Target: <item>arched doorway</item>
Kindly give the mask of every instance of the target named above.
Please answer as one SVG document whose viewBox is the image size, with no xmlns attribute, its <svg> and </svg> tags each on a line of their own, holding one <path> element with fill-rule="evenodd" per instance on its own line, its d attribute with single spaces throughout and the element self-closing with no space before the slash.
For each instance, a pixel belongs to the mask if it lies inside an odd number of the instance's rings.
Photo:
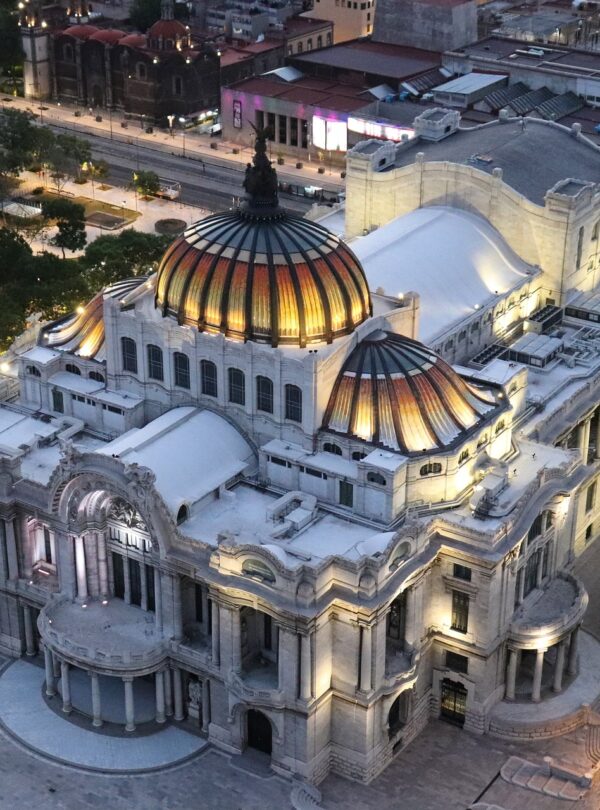
<svg viewBox="0 0 600 810">
<path fill-rule="evenodd" d="M 462 727 L 465 721 L 467 692 L 462 683 L 445 678 L 442 682 L 441 687 L 441 710 L 440 714 L 441 718 Z"/>
<path fill-rule="evenodd" d="M 269 719 L 262 712 L 251 709 L 247 713 L 246 717 L 247 727 L 247 746 L 255 749 L 270 755 L 272 751 L 272 729 Z"/>
<path fill-rule="evenodd" d="M 390 708 L 388 715 L 388 725 L 390 737 L 394 736 L 406 723 L 408 718 L 409 708 L 410 694 L 409 690 L 405 690 L 395 699 Z"/>
</svg>

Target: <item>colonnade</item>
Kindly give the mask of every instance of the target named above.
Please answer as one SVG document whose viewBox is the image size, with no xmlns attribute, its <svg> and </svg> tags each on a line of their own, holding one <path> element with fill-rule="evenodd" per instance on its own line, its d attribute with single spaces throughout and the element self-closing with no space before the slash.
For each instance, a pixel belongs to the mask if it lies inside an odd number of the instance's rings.
<svg viewBox="0 0 600 810">
<path fill-rule="evenodd" d="M 594 456 L 595 460 L 600 460 L 600 406 L 579 423 L 576 428 L 576 435 L 577 447 L 581 452 L 584 463 L 588 460 L 591 435 L 591 429 L 592 421 L 596 418 L 595 431 L 595 451 Z M 568 445 L 568 437 L 560 443 L 565 449 Z"/>
<path fill-rule="evenodd" d="M 185 718 L 185 712 L 182 670 L 176 666 L 169 666 L 156 671 L 154 675 L 155 699 L 155 721 L 159 724 L 165 723 L 167 718 L 172 716 L 174 720 L 180 722 Z M 61 679 L 62 712 L 69 714 L 73 708 L 71 696 L 71 672 L 72 666 L 68 661 L 61 659 L 46 646 L 44 646 L 45 692 L 49 699 L 57 694 L 57 678 Z M 132 733 L 136 728 L 135 713 L 134 676 L 125 675 L 120 678 L 123 685 L 125 712 L 125 730 Z M 99 675 L 96 671 L 88 671 L 91 684 L 92 725 L 97 728 L 103 726 L 102 707 L 102 700 Z M 208 727 L 209 711 L 209 683 L 205 678 L 202 683 L 201 701 L 202 711 L 202 728 L 206 731 Z M 106 676 L 115 678 L 119 676 Z"/>
<path fill-rule="evenodd" d="M 556 652 L 553 675 L 552 690 L 557 693 L 562 690 L 565 667 L 569 676 L 574 676 L 577 671 L 577 651 L 579 627 L 576 627 L 564 638 L 554 645 Z M 519 669 L 523 650 L 515 646 L 510 646 L 508 652 L 508 660 L 506 680 L 505 699 L 510 700 L 515 700 L 517 675 Z M 535 650 L 536 656 L 532 681 L 531 700 L 538 703 L 541 699 L 541 695 L 544 657 L 549 647 L 541 646 Z"/>
</svg>

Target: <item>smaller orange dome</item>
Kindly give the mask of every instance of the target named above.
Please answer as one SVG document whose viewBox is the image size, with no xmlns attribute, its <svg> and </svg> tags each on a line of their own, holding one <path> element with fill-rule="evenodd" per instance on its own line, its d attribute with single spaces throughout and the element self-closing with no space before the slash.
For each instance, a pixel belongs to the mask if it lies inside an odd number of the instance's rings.
<svg viewBox="0 0 600 810">
<path fill-rule="evenodd" d="M 117 29 L 100 29 L 89 37 L 90 40 L 97 41 L 109 44 L 114 44 L 120 41 L 125 36 L 125 32 Z"/>
<path fill-rule="evenodd" d="M 79 39 L 86 40 L 100 30 L 97 27 L 85 24 L 71 26 L 63 31 L 63 34 Z"/>
<path fill-rule="evenodd" d="M 172 19 L 161 19 L 154 23 L 149 29 L 147 33 L 148 37 L 152 39 L 157 39 L 161 37 L 166 40 L 167 39 L 175 40 L 179 38 L 187 36 L 187 29 L 180 21 Z"/>
<path fill-rule="evenodd" d="M 131 33 L 122 37 L 119 41 L 119 44 L 132 47 L 138 47 L 146 45 L 146 36 L 142 34 L 135 33 Z"/>
</svg>

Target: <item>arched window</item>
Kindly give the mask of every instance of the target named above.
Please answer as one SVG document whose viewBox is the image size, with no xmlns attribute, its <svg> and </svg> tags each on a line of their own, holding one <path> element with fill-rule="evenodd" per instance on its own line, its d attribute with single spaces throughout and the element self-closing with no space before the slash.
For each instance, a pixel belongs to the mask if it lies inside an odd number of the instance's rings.
<svg viewBox="0 0 600 810">
<path fill-rule="evenodd" d="M 317 38 L 317 48 L 322 48 L 322 35 L 318 35 Z"/>
<path fill-rule="evenodd" d="M 75 365 L 70 363 L 67 363 L 65 367 L 65 371 L 72 374 L 79 376 L 81 376 L 81 372 L 79 368 Z"/>
<path fill-rule="evenodd" d="M 246 559 L 242 565 L 242 573 L 253 578 L 257 578 L 263 581 L 270 582 L 275 582 L 275 576 L 271 569 L 263 562 L 258 559 Z"/>
<path fill-rule="evenodd" d="M 302 391 L 298 386 L 287 384 L 285 387 L 285 418 L 297 422 L 302 422 Z"/>
<path fill-rule="evenodd" d="M 106 381 L 105 380 L 104 376 L 100 373 L 96 371 L 90 371 L 88 377 L 89 375 L 89 379 L 93 380 L 100 383 L 104 383 Z"/>
<path fill-rule="evenodd" d="M 256 394 L 257 410 L 269 413 L 273 413 L 273 384 L 270 378 L 262 376 L 257 376 L 256 381 Z"/>
<path fill-rule="evenodd" d="M 365 452 L 359 451 L 354 451 L 351 456 L 353 461 L 359 461 L 365 458 L 367 454 Z"/>
<path fill-rule="evenodd" d="M 189 515 L 189 511 L 187 506 L 184 504 L 180 506 L 177 515 L 177 520 L 176 518 L 177 525 L 179 525 L 188 519 Z"/>
<path fill-rule="evenodd" d="M 209 396 L 216 397 L 218 392 L 217 385 L 217 369 L 215 363 L 204 358 L 201 362 L 201 389 L 202 393 Z"/>
<path fill-rule="evenodd" d="M 390 736 L 395 734 L 398 730 L 404 726 L 408 718 L 409 703 L 410 695 L 409 690 L 405 690 L 395 699 L 390 708 L 388 716 L 388 723 Z"/>
<path fill-rule="evenodd" d="M 458 461 L 459 465 L 460 464 L 464 463 L 469 458 L 470 454 L 468 447 L 461 452 Z"/>
<path fill-rule="evenodd" d="M 442 469 L 441 463 L 435 463 L 429 462 L 421 467 L 420 471 L 420 475 L 424 476 L 441 473 Z"/>
<path fill-rule="evenodd" d="M 335 443 L 328 442 L 323 445 L 323 451 L 330 453 L 335 455 L 342 456 L 342 449 Z"/>
<path fill-rule="evenodd" d="M 245 405 L 245 375 L 241 370 L 234 368 L 228 368 L 228 375 L 229 401 L 234 404 Z"/>
<path fill-rule="evenodd" d="M 131 338 L 127 337 L 121 337 L 122 359 L 122 366 L 124 371 L 131 372 L 137 374 L 138 370 L 137 355 L 137 350 L 135 341 Z"/>
<path fill-rule="evenodd" d="M 136 75 L 139 80 L 146 80 L 147 76 L 147 69 L 146 65 L 142 62 L 138 62 L 136 65 Z"/>
<path fill-rule="evenodd" d="M 29 364 L 26 368 L 26 373 L 32 376 L 37 377 L 41 377 L 41 373 L 37 367 L 30 365 Z"/>
<path fill-rule="evenodd" d="M 154 380 L 163 381 L 164 377 L 163 360 L 163 354 L 161 349 L 157 346 L 149 343 L 147 347 L 148 361 L 148 374 L 149 378 Z"/>
<path fill-rule="evenodd" d="M 174 381 L 176 386 L 188 389 L 190 388 L 190 365 L 188 356 L 181 352 L 175 352 L 173 357 L 174 361 Z"/>
<path fill-rule="evenodd" d="M 496 425 L 495 430 L 495 434 L 498 435 L 505 428 L 505 424 L 504 420 L 502 420 Z"/>
<path fill-rule="evenodd" d="M 377 484 L 381 486 L 385 486 L 387 482 L 385 478 L 381 473 L 377 472 L 369 472 L 367 475 L 367 480 L 369 483 L 373 483 Z"/>
</svg>

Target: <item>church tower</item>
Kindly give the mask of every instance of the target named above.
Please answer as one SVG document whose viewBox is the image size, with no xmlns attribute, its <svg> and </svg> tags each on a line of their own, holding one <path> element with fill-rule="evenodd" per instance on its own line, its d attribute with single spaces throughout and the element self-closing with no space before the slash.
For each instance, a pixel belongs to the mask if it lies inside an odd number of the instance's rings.
<svg viewBox="0 0 600 810">
<path fill-rule="evenodd" d="M 47 23 L 42 17 L 41 7 L 34 5 L 27 5 L 23 10 L 20 20 L 21 41 L 24 53 L 23 77 L 24 81 L 24 96 L 28 99 L 36 99 L 40 100 L 50 98 L 51 92 L 50 36 Z"/>
</svg>

